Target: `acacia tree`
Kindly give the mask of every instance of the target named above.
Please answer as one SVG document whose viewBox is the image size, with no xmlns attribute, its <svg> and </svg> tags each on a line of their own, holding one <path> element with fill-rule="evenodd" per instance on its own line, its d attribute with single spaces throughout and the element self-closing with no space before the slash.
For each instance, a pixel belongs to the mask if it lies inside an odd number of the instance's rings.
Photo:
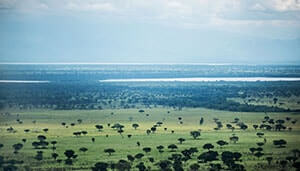
<svg viewBox="0 0 300 171">
<path fill-rule="evenodd" d="M 229 144 L 227 142 L 223 140 L 220 140 L 216 142 L 220 147 L 224 147 L 222 146 L 227 145 Z"/>
<path fill-rule="evenodd" d="M 127 171 L 125 170 L 129 171 L 131 169 L 131 165 L 128 161 L 124 160 L 119 160 L 118 164 L 117 162 L 116 165 L 117 170 L 118 170 Z"/>
<path fill-rule="evenodd" d="M 46 134 L 49 130 L 48 128 L 44 128 L 43 130 Z"/>
<path fill-rule="evenodd" d="M 153 133 L 155 133 L 156 129 L 156 127 L 155 126 L 151 127 L 152 134 Z"/>
<path fill-rule="evenodd" d="M 283 146 L 287 144 L 288 143 L 284 140 L 282 139 L 278 140 L 274 140 L 273 143 L 273 144 L 279 148 L 283 148 L 286 146 Z"/>
<path fill-rule="evenodd" d="M 201 135 L 200 131 L 191 131 L 190 134 L 194 139 L 196 139 Z"/>
<path fill-rule="evenodd" d="M 131 162 L 132 162 L 136 159 L 131 155 L 127 155 L 127 159 Z"/>
<path fill-rule="evenodd" d="M 37 151 L 37 153 L 35 157 L 34 158 L 39 161 L 43 160 L 43 151 Z"/>
<path fill-rule="evenodd" d="M 64 153 L 67 158 L 65 161 L 65 164 L 70 165 L 72 165 L 73 164 L 73 160 L 71 160 L 77 158 L 77 156 L 73 150 L 66 150 Z"/>
<path fill-rule="evenodd" d="M 95 125 L 95 127 L 99 130 L 97 131 L 101 132 L 103 128 L 103 125 Z"/>
<path fill-rule="evenodd" d="M 228 139 L 230 139 L 231 142 L 232 140 L 235 144 L 239 139 L 239 137 L 238 137 L 234 135 Z"/>
<path fill-rule="evenodd" d="M 131 125 L 133 126 L 132 127 L 136 130 L 139 126 L 139 124 L 135 123 Z"/>
<path fill-rule="evenodd" d="M 136 165 L 136 168 L 140 169 L 138 170 L 141 171 L 145 171 L 146 169 L 146 167 L 143 162 L 140 162 L 140 163 Z"/>
<path fill-rule="evenodd" d="M 148 136 L 151 132 L 151 130 L 147 129 L 146 132 L 146 133 Z"/>
<path fill-rule="evenodd" d="M 172 151 L 170 152 L 172 152 L 176 151 L 174 150 L 178 148 L 175 144 L 172 144 L 167 147 Z"/>
<path fill-rule="evenodd" d="M 111 148 L 107 148 L 109 149 L 105 149 L 104 152 L 109 154 L 110 157 L 111 155 L 111 154 L 115 152 L 115 150 Z"/>
<path fill-rule="evenodd" d="M 140 153 L 139 153 L 134 156 L 136 159 L 140 159 L 145 156 L 143 155 L 145 154 Z"/>
<path fill-rule="evenodd" d="M 147 153 L 151 152 L 151 148 L 149 147 L 144 147 L 142 150 Z"/>
<path fill-rule="evenodd" d="M 203 145 L 203 149 L 207 149 L 209 151 L 211 151 L 209 150 L 214 148 L 214 146 L 212 144 L 208 143 Z"/>
<path fill-rule="evenodd" d="M 164 146 L 160 145 L 156 147 L 160 153 L 162 153 L 164 148 Z"/>
<path fill-rule="evenodd" d="M 54 160 L 56 160 L 59 155 L 56 153 L 52 153 L 51 155 Z"/>
<path fill-rule="evenodd" d="M 23 144 L 19 143 L 13 145 L 14 150 L 14 154 L 17 154 L 19 150 L 21 150 L 23 148 Z"/>
<path fill-rule="evenodd" d="M 109 165 L 108 163 L 102 162 L 97 162 L 94 166 L 93 168 L 92 166 L 92 170 L 95 171 L 107 171 L 107 169 Z"/>
<path fill-rule="evenodd" d="M 85 147 L 81 147 L 79 150 L 84 153 L 89 150 Z"/>
<path fill-rule="evenodd" d="M 182 142 L 186 141 L 185 140 L 184 138 L 178 138 L 179 143 L 182 144 Z"/>
<path fill-rule="evenodd" d="M 258 129 L 258 125 L 254 124 L 253 127 L 256 131 L 257 127 Z"/>
</svg>

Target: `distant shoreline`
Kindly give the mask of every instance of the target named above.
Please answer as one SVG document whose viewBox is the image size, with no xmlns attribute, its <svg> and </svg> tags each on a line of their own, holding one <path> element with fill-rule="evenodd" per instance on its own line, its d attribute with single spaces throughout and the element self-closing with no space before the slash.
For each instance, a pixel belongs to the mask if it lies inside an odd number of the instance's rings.
<svg viewBox="0 0 300 171">
<path fill-rule="evenodd" d="M 98 63 L 97 62 L 93 63 L 58 63 L 21 63 L 23 62 L 17 63 L 19 62 L 13 63 L 9 63 L 2 62 L 4 63 L 0 63 L 0 65 L 198 65 L 217 66 L 228 66 L 232 65 L 241 66 L 300 66 L 300 64 L 291 63 L 281 64 L 255 64 L 233 63 L 100 63 L 102 62 Z"/>
</svg>

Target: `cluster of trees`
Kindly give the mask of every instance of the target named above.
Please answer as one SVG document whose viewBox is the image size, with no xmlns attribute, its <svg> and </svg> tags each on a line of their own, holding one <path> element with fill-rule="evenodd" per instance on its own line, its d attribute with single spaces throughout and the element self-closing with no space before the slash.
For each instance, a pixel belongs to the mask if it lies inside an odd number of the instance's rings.
<svg viewBox="0 0 300 171">
<path fill-rule="evenodd" d="M 148 85 L 142 85 L 138 84 L 133 86 L 134 83 L 122 84 L 123 85 L 113 84 L 100 84 L 97 82 L 93 82 L 73 84 L 68 84 L 57 82 L 49 84 L 0 84 L 0 96 L 2 107 L 26 109 L 35 108 L 67 109 L 93 109 L 116 108 L 133 108 L 137 106 L 143 106 L 148 107 L 152 105 L 161 106 L 165 106 L 177 108 L 188 107 L 202 107 L 221 110 L 253 112 L 259 111 L 278 112 L 289 111 L 289 109 L 280 108 L 276 105 L 272 106 L 253 105 L 246 103 L 240 103 L 227 99 L 234 98 L 240 98 L 244 99 L 250 97 L 268 97 L 274 99 L 278 99 L 274 97 L 290 97 L 291 95 L 300 96 L 299 83 L 289 84 L 285 82 L 281 83 L 269 83 L 259 82 L 242 84 L 238 83 L 231 83 L 221 82 L 212 84 L 210 83 L 194 83 L 189 85 L 178 83 L 174 83 L 170 86 L 166 86 Z"/>
<path fill-rule="evenodd" d="M 230 143 L 233 145 L 238 144 L 240 139 L 236 134 L 235 130 L 239 129 L 241 135 L 245 130 L 249 129 L 248 125 L 238 118 L 233 118 L 233 120 L 225 123 L 218 118 L 212 118 L 217 127 L 212 130 L 218 131 L 221 129 L 229 129 L 233 132 L 228 141 L 220 139 L 214 143 L 205 143 L 202 147 L 203 151 L 199 155 L 199 151 L 197 147 L 191 147 L 182 149 L 183 145 L 188 141 L 198 141 L 201 136 L 201 130 L 194 130 L 189 133 L 191 137 L 190 139 L 181 137 L 177 139 L 178 143 L 174 142 L 165 146 L 159 145 L 155 147 L 145 146 L 141 148 L 142 151 L 136 154 L 127 154 L 127 160 L 122 159 L 117 162 L 98 162 L 90 168 L 93 170 L 107 170 L 108 168 L 120 170 L 129 170 L 135 168 L 141 171 L 146 170 L 151 170 L 153 166 L 160 168 L 162 170 L 169 170 L 184 171 L 184 163 L 191 160 L 197 160 L 199 163 L 193 163 L 188 166 L 190 170 L 196 171 L 201 169 L 203 162 L 205 166 L 209 166 L 209 170 L 237 170 L 242 171 L 246 168 L 241 164 L 243 153 L 226 150 L 226 146 Z M 266 115 L 262 120 L 260 125 L 255 123 L 253 126 L 255 133 L 259 138 L 259 142 L 255 143 L 253 147 L 250 147 L 249 150 L 253 156 L 261 160 L 266 160 L 270 165 L 273 160 L 273 156 L 264 151 L 264 147 L 267 142 L 264 132 L 258 132 L 256 131 L 269 130 L 280 131 L 285 130 L 286 124 L 294 124 L 298 121 L 289 117 L 276 120 Z M 73 165 L 76 161 L 79 155 L 90 151 L 85 147 L 81 147 L 78 149 L 79 153 L 77 153 L 72 149 L 66 149 L 60 157 L 59 154 L 56 150 L 57 141 L 53 140 L 49 141 L 45 135 L 38 135 L 37 140 L 32 142 L 32 145 L 36 152 L 34 159 L 38 161 L 44 160 L 44 152 L 49 149 L 52 150 L 51 156 L 54 160 L 54 161 L 59 163 L 63 162 L 67 165 Z M 300 151 L 298 149 L 294 149 L 289 156 L 285 157 L 284 159 L 280 158 L 276 162 L 281 168 L 285 168 L 288 165 L 297 169 L 299 169 L 300 165 L 298 161 L 300 155 Z M 15 170 L 16 164 L 23 163 L 17 161 L 13 164 L 9 163 L 12 161 L 5 161 L 1 155 L 0 158 L 0 168 L 6 168 L 3 170 Z M 107 127 L 114 130 L 122 136 L 125 130 L 125 126 L 119 123 L 112 124 L 108 122 Z M 160 153 L 169 152 L 170 156 L 166 159 L 156 161 L 156 159 L 150 156 L 151 152 L 156 150 Z M 164 125 L 163 121 L 158 121 L 147 130 L 146 129 L 146 134 L 151 134 L 155 135 L 155 132 L 160 130 L 162 125 Z M 23 138 L 21 143 L 16 143 L 12 145 L 14 155 L 17 155 L 27 141 L 27 139 Z M 289 143 L 283 139 L 276 139 L 271 142 L 277 148 L 285 148 Z M 114 148 L 105 148 L 103 152 L 110 156 L 117 152 Z M 73 133 L 77 138 L 82 134 L 86 135 L 88 131 L 77 131 Z M 104 126 L 100 124 L 96 124 L 95 127 L 99 132 L 103 131 Z M 137 129 L 141 126 L 137 123 L 133 123 L 129 129 Z M 152 164 L 147 166 L 147 163 L 140 160 L 146 158 Z M 201 126 L 204 122 L 204 118 L 200 117 L 199 123 Z M 41 128 L 46 135 L 49 130 L 48 128 Z M 66 128 L 67 128 L 68 124 L 64 122 L 59 124 Z M 11 133 L 14 129 L 10 126 L 7 131 Z M 78 118 L 77 123 L 80 124 L 84 121 Z M 223 150 L 218 151 L 215 147 L 217 145 Z M 75 127 L 76 124 L 73 122 L 68 125 Z M 183 117 L 178 117 L 178 121 L 183 121 Z M 24 132 L 29 133 L 30 129 L 25 129 Z M 17 123 L 22 124 L 20 119 L 17 119 Z M 92 136 L 92 142 L 95 142 L 95 138 Z M 140 147 L 141 143 L 137 141 L 137 145 Z M 144 110 L 139 110 L 140 113 L 144 113 Z M 3 144 L 0 144 L 0 151 L 3 146 Z M 132 136 L 131 134 L 127 134 L 128 138 Z M 162 130 L 166 131 L 167 127 Z M 226 124 L 226 128 L 222 127 Z M 223 163 L 217 162 L 213 161 L 220 161 Z"/>
</svg>

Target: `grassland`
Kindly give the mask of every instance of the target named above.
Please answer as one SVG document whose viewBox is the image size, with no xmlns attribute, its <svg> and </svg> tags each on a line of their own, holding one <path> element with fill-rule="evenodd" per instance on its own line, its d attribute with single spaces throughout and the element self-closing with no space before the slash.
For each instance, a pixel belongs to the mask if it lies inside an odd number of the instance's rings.
<svg viewBox="0 0 300 171">
<path fill-rule="evenodd" d="M 142 161 L 153 170 L 158 170 L 158 168 L 154 163 L 166 159 L 173 153 L 179 153 L 183 150 L 192 147 L 197 147 L 199 152 L 193 155 L 191 159 L 183 164 L 184 169 L 188 169 L 190 164 L 197 163 L 197 156 L 203 152 L 207 151 L 201 147 L 206 143 L 212 143 L 215 147 L 213 150 L 220 152 L 225 151 L 242 152 L 242 162 L 238 162 L 244 165 L 247 170 L 279 170 L 283 168 L 275 161 L 285 160 L 285 157 L 291 155 L 291 150 L 299 148 L 300 140 L 300 123 L 293 124 L 289 121 L 285 123 L 285 126 L 292 127 L 292 131 L 285 130 L 279 131 L 254 130 L 252 124 L 260 124 L 266 115 L 275 120 L 289 117 L 293 120 L 300 120 L 300 115 L 297 113 L 248 113 L 211 110 L 199 108 L 194 109 L 186 108 L 180 111 L 169 108 L 154 108 L 152 109 L 145 109 L 144 113 L 138 112 L 138 109 L 100 110 L 40 110 L 2 111 L 0 118 L 0 141 L 4 146 L 0 151 L 0 155 L 4 156 L 5 160 L 13 159 L 25 161 L 23 164 L 15 165 L 22 170 L 30 169 L 37 170 L 69 170 L 73 169 L 80 170 L 89 170 L 95 163 L 100 161 L 109 162 L 116 162 L 121 159 L 126 159 L 128 154 L 134 155 L 138 153 L 144 153 L 145 155 L 142 159 L 134 161 L 132 165 L 133 170 L 136 170 L 135 165 Z M 48 149 L 42 149 L 44 157 L 42 161 L 37 161 L 34 157 L 37 150 L 33 148 L 32 142 L 37 140 L 37 135 L 45 135 L 48 141 L 57 141 L 56 152 L 59 156 L 58 159 L 65 160 L 64 151 L 68 149 L 74 150 L 78 156 L 71 166 L 56 162 L 51 156 L 51 143 Z M 263 142 L 263 138 L 256 137 L 256 132 L 264 132 L 267 141 L 263 148 L 264 156 L 258 158 L 252 155 L 249 150 L 250 147 L 257 147 L 256 142 Z M 226 124 L 231 122 L 237 117 L 249 127 L 245 130 L 236 129 L 233 131 L 226 128 Z M 217 145 L 215 141 L 222 140 L 229 142 L 229 138 L 233 133 L 239 137 L 238 143 L 230 143 L 222 148 Z M 108 127 L 108 123 L 112 124 L 119 123 L 125 126 L 123 134 L 124 138 L 112 128 Z M 18 154 L 14 154 L 12 144 L 21 143 L 23 138 L 27 140 Z M 273 140 L 283 139 L 287 141 L 286 148 L 276 148 L 273 144 Z M 147 135 L 146 130 L 151 128 L 158 121 L 163 121 L 162 127 L 157 127 L 157 132 Z M 201 135 L 199 139 L 194 140 L 190 135 L 190 131 L 201 129 Z M 213 130 L 216 126 L 213 118 L 217 118 L 223 123 L 223 127 L 219 130 Z M 171 144 L 176 144 L 178 148 L 176 152 L 172 152 L 166 147 Z M 72 134 L 77 131 L 87 131 L 88 134 L 77 137 Z M 103 151 L 107 148 L 113 148 L 116 152 L 110 156 Z M 207 170 L 209 167 L 209 163 L 200 163 L 200 170 Z M 155 146 L 160 145 L 165 146 L 165 152 L 159 153 Z M 104 126 L 104 128 L 100 133 L 95 127 L 96 123 Z M 270 166 L 265 159 L 268 155 L 274 158 Z M 144 147 L 151 147 L 151 152 L 145 154 L 142 149 Z M 82 147 L 86 147 L 88 151 L 84 153 L 78 150 Z M 287 170 L 293 170 L 290 163 L 284 168 Z M 177 138 L 183 138 L 187 140 L 179 144 Z M 156 161 L 153 163 L 148 161 L 148 157 L 153 157 Z M 133 123 L 138 123 L 139 127 L 135 130 L 132 126 Z M 16 132 L 14 133 L 6 131 L 11 126 Z M 202 116 L 205 122 L 200 126 L 199 121 Z M 49 129 L 48 133 L 43 132 L 44 127 Z M 77 123 L 77 119 L 82 119 L 82 124 Z M 137 140 L 142 144 L 139 148 L 137 145 Z M 178 117 L 182 117 L 182 125 L 179 121 Z M 67 127 L 60 124 L 63 122 L 67 123 Z M 92 137 L 95 137 L 95 143 L 91 141 Z M 30 129 L 28 133 L 23 132 L 26 129 Z M 131 138 L 126 137 L 129 134 L 133 134 Z M 71 123 L 75 123 L 75 126 L 70 126 Z M 220 160 L 212 163 L 221 163 Z M 18 118 L 22 123 L 16 122 Z M 10 112 L 6 116 L 5 112 Z M 174 129 L 174 133 L 170 132 Z"/>
</svg>

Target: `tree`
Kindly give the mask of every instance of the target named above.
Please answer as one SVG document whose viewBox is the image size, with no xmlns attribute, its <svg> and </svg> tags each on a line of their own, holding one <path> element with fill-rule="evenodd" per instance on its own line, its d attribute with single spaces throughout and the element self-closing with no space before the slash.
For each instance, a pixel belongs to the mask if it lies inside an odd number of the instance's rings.
<svg viewBox="0 0 300 171">
<path fill-rule="evenodd" d="M 149 157 L 148 159 L 152 164 L 154 162 L 154 158 L 153 157 Z"/>
<path fill-rule="evenodd" d="M 286 146 L 283 146 L 287 144 L 288 143 L 284 140 L 282 139 L 278 140 L 274 140 L 273 143 L 275 146 L 278 146 L 278 148 L 283 148 Z"/>
<path fill-rule="evenodd" d="M 163 123 L 164 122 L 158 121 L 156 124 L 160 127 Z"/>
<path fill-rule="evenodd" d="M 254 124 L 253 127 L 256 131 L 257 127 L 258 129 L 258 125 Z"/>
<path fill-rule="evenodd" d="M 13 145 L 15 155 L 16 154 L 17 154 L 19 150 L 21 150 L 23 148 L 23 144 L 19 143 Z"/>
<path fill-rule="evenodd" d="M 265 154 L 259 151 L 257 152 L 253 155 L 259 158 Z"/>
<path fill-rule="evenodd" d="M 217 160 L 218 153 L 214 151 L 207 151 L 209 152 L 205 152 L 201 154 L 198 156 L 198 160 L 203 161 L 204 163 L 212 161 Z"/>
<path fill-rule="evenodd" d="M 122 171 L 129 171 L 131 169 L 131 165 L 128 161 L 124 160 L 119 160 L 118 164 L 117 162 L 116 165 L 116 169 Z"/>
<path fill-rule="evenodd" d="M 115 152 L 115 150 L 111 148 L 107 148 L 109 149 L 105 149 L 104 152 L 109 154 L 110 157 L 111 155 L 111 154 Z"/>
<path fill-rule="evenodd" d="M 228 129 L 232 129 L 232 125 L 230 124 L 226 124 L 226 126 Z"/>
<path fill-rule="evenodd" d="M 85 152 L 89 150 L 85 147 L 82 147 L 79 149 L 80 151 L 85 153 Z"/>
<path fill-rule="evenodd" d="M 51 155 L 54 160 L 56 160 L 59 155 L 56 153 L 52 153 Z"/>
<path fill-rule="evenodd" d="M 95 125 L 95 127 L 99 130 L 97 131 L 101 132 L 103 128 L 103 125 Z"/>
<path fill-rule="evenodd" d="M 148 136 L 151 132 L 151 130 L 147 129 L 146 132 L 146 133 Z"/>
<path fill-rule="evenodd" d="M 156 129 L 156 127 L 151 127 L 152 134 L 153 133 L 155 133 Z"/>
<path fill-rule="evenodd" d="M 172 144 L 167 147 L 173 152 L 175 151 L 175 149 L 179 148 L 174 144 Z"/>
<path fill-rule="evenodd" d="M 37 135 L 37 139 L 40 141 L 45 141 L 46 139 L 47 138 L 43 135 L 39 135 L 38 137 Z"/>
<path fill-rule="evenodd" d="M 193 171 L 198 171 L 198 170 L 200 167 L 201 166 L 197 163 L 192 164 L 190 166 L 190 170 Z"/>
<path fill-rule="evenodd" d="M 43 130 L 46 134 L 49 130 L 48 128 L 44 128 Z"/>
<path fill-rule="evenodd" d="M 223 140 L 220 140 L 216 142 L 220 147 L 224 147 L 222 146 L 227 145 L 229 144 L 227 142 Z"/>
<path fill-rule="evenodd" d="M 265 144 L 262 142 L 257 142 L 256 144 L 261 147 L 262 146 Z"/>
<path fill-rule="evenodd" d="M 142 113 L 146 112 L 142 109 L 141 108 L 138 112 Z"/>
<path fill-rule="evenodd" d="M 268 163 L 268 165 L 271 165 L 271 163 L 273 159 L 273 157 L 266 157 L 266 159 Z"/>
<path fill-rule="evenodd" d="M 134 156 L 136 159 L 140 159 L 145 156 L 143 155 L 145 154 L 140 153 L 139 153 Z"/>
<path fill-rule="evenodd" d="M 207 149 L 209 151 L 211 151 L 209 150 L 214 148 L 214 146 L 212 144 L 208 143 L 203 145 L 203 149 Z"/>
<path fill-rule="evenodd" d="M 77 158 L 77 156 L 73 150 L 66 150 L 64 153 L 67 158 L 65 161 L 65 164 L 70 165 L 72 165 L 73 164 L 73 160 L 71 160 Z"/>
<path fill-rule="evenodd" d="M 256 151 L 256 148 L 252 147 L 250 148 L 249 149 L 252 154 Z"/>
<path fill-rule="evenodd" d="M 201 135 L 200 131 L 191 131 L 190 134 L 194 139 L 196 139 Z"/>
<path fill-rule="evenodd" d="M 39 161 L 43 160 L 43 151 L 37 151 L 37 153 L 35 157 L 34 158 Z"/>
<path fill-rule="evenodd" d="M 132 162 L 136 159 L 131 155 L 127 155 L 127 159 L 131 162 Z"/>
<path fill-rule="evenodd" d="M 264 135 L 265 134 L 261 132 L 257 132 L 256 135 L 260 138 L 262 138 Z"/>
<path fill-rule="evenodd" d="M 185 140 L 184 138 L 178 138 L 179 143 L 182 144 L 182 142 L 186 141 Z"/>
<path fill-rule="evenodd" d="M 111 127 L 111 128 L 119 130 L 122 130 L 125 126 L 118 123 L 116 123 L 112 126 Z"/>
<path fill-rule="evenodd" d="M 159 162 L 155 165 L 158 165 L 159 166 L 161 170 L 165 171 L 169 171 L 170 170 L 170 166 L 172 163 L 168 160 L 163 160 Z"/>
<path fill-rule="evenodd" d="M 74 151 L 72 150 L 66 150 L 64 153 L 66 157 L 70 159 L 71 158 L 75 158 L 78 156 L 76 156 Z"/>
<path fill-rule="evenodd" d="M 149 153 L 151 150 L 151 148 L 149 147 L 144 147 L 143 150 L 144 152 Z"/>
<path fill-rule="evenodd" d="M 81 135 L 81 132 L 73 132 L 73 136 L 74 134 L 77 138 L 78 137 Z"/>
<path fill-rule="evenodd" d="M 143 162 L 140 162 L 140 163 L 136 165 L 136 168 L 140 169 L 138 170 L 141 171 L 145 171 L 146 169 L 146 167 Z"/>
<path fill-rule="evenodd" d="M 93 136 L 92 139 L 91 139 L 93 143 L 95 142 L 95 138 Z"/>
<path fill-rule="evenodd" d="M 239 137 L 238 137 L 234 135 L 235 136 L 233 136 L 229 138 L 231 142 L 232 140 L 235 144 L 239 139 Z"/>
<path fill-rule="evenodd" d="M 109 165 L 110 164 L 108 164 L 104 162 L 97 162 L 94 166 L 93 168 L 92 166 L 92 170 L 95 171 L 107 171 L 107 169 Z"/>
<path fill-rule="evenodd" d="M 236 153 L 228 151 L 224 151 L 223 153 L 222 151 L 221 158 L 221 159 L 225 165 L 226 165 L 230 168 L 232 169 L 232 167 L 235 163 L 235 161 L 238 161 L 240 159 L 242 155 L 240 153 Z"/>
<path fill-rule="evenodd" d="M 57 141 L 54 140 L 54 141 L 49 142 L 54 146 L 57 144 Z"/>
<path fill-rule="evenodd" d="M 133 126 L 132 127 L 136 130 L 139 126 L 139 124 L 135 123 L 131 125 Z"/>
<path fill-rule="evenodd" d="M 156 147 L 160 153 L 162 153 L 164 148 L 164 146 L 160 145 Z"/>
</svg>

